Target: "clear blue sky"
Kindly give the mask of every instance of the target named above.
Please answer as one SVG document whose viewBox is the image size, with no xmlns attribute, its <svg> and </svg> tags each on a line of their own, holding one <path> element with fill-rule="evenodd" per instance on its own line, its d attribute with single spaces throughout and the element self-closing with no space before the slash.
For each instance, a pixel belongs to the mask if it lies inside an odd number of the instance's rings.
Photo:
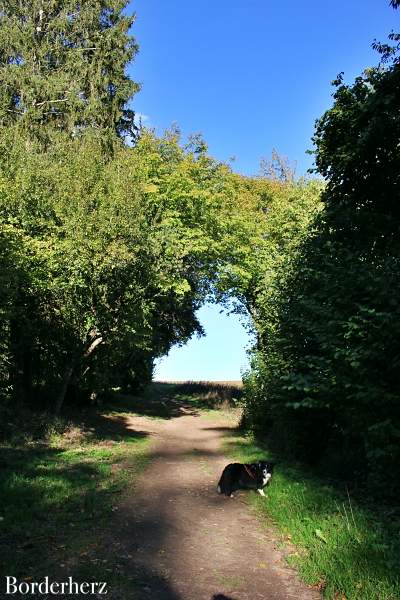
<svg viewBox="0 0 400 600">
<path fill-rule="evenodd" d="M 131 0 L 130 9 L 138 15 L 133 31 L 140 46 L 140 52 L 130 71 L 132 78 L 142 83 L 142 90 L 134 99 L 134 109 L 150 118 L 147 123 L 161 131 L 176 121 L 185 133 L 202 131 L 212 154 L 223 161 L 236 156 L 235 169 L 248 174 L 257 173 L 260 157 L 269 155 L 273 147 L 298 163 L 299 174 L 307 170 L 311 159 L 303 153 L 311 146 L 314 122 L 331 104 L 331 82 L 342 70 L 349 82 L 366 67 L 376 63 L 376 54 L 370 47 L 374 37 L 383 40 L 400 19 L 400 14 L 389 7 L 389 0 L 336 0 L 332 2 L 317 0 L 244 0 Z"/>
<path fill-rule="evenodd" d="M 194 337 L 184 347 L 176 347 L 171 350 L 168 356 L 157 363 L 154 379 L 161 380 L 240 380 L 241 372 L 248 367 L 248 357 L 244 349 L 250 345 L 250 337 L 245 328 L 240 322 L 237 315 L 229 315 L 225 312 L 221 313 L 221 308 L 214 305 L 205 305 L 198 313 L 199 318 L 207 330 L 207 335 L 199 339 Z"/>
<path fill-rule="evenodd" d="M 140 46 L 140 52 L 129 71 L 133 79 L 142 83 L 142 91 L 134 97 L 133 108 L 144 116 L 144 123 L 160 133 L 176 121 L 184 134 L 202 132 L 212 155 L 221 160 L 236 156 L 233 169 L 246 174 L 256 174 L 261 157 L 269 157 L 273 147 L 297 164 L 297 174 L 303 174 L 311 165 L 313 159 L 304 153 L 310 148 L 315 120 L 331 105 L 331 82 L 340 71 L 344 71 L 346 81 L 351 81 L 367 67 L 376 64 L 378 55 L 370 48 L 374 38 L 384 41 L 391 29 L 399 28 L 400 14 L 389 7 L 389 0 L 336 0 L 332 2 L 317 0 L 244 0 L 132 0 L 129 8 L 138 15 L 133 31 Z M 220 376 L 214 376 L 215 344 L 219 349 L 219 357 L 227 356 L 233 345 L 244 344 L 242 332 L 232 323 L 232 336 L 223 320 L 216 322 L 213 311 L 205 310 L 202 321 L 207 331 L 218 326 L 223 335 L 217 340 L 209 335 L 208 340 L 193 341 L 187 348 L 173 351 L 163 367 L 163 377 L 171 379 L 196 378 L 238 379 L 245 355 L 232 354 L 230 371 L 227 367 Z M 191 363 L 194 372 L 186 370 Z"/>
</svg>

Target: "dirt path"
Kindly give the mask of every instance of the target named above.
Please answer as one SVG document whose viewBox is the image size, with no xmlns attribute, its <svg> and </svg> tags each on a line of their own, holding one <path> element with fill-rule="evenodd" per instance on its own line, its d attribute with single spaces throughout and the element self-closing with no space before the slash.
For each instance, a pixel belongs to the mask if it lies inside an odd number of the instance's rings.
<svg viewBox="0 0 400 600">
<path fill-rule="evenodd" d="M 139 585 L 132 598 L 143 600 L 272 600 L 295 599 L 302 600 L 319 599 L 320 595 L 299 582 L 294 572 L 285 565 L 281 555 L 275 547 L 273 533 L 261 527 L 243 501 L 246 492 L 236 494 L 234 500 L 216 494 L 216 484 L 223 467 L 230 461 L 222 454 L 221 443 L 232 423 L 223 422 L 220 418 L 212 420 L 180 406 L 178 415 L 164 422 L 143 417 L 130 417 L 127 424 L 133 430 L 151 433 L 153 437 L 152 462 L 140 479 L 134 493 L 126 496 L 116 512 L 117 542 L 112 542 L 114 550 L 129 556 L 132 573 Z"/>
</svg>

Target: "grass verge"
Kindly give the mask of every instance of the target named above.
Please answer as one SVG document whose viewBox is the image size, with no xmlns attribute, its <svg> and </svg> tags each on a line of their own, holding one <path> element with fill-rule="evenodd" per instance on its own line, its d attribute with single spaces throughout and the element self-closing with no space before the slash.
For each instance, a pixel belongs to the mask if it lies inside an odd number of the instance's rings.
<svg viewBox="0 0 400 600">
<path fill-rule="evenodd" d="M 111 413 L 92 412 L 81 425 L 71 425 L 62 433 L 53 432 L 38 441 L 24 435 L 0 444 L 0 561 L 3 575 L 12 575 L 20 581 L 42 581 L 46 575 L 53 581 L 66 581 L 70 575 L 76 581 L 107 581 L 110 598 L 124 596 L 123 591 L 135 585 L 123 568 L 123 557 L 109 550 L 106 539 L 113 519 L 113 512 L 121 492 L 128 486 L 133 487 L 138 474 L 148 461 L 148 436 L 125 427 L 126 413 L 115 410 Z"/>
<path fill-rule="evenodd" d="M 249 495 L 249 501 L 260 518 L 269 525 L 272 521 L 280 531 L 282 544 L 286 546 L 287 561 L 297 569 L 304 582 L 321 590 L 325 598 L 343 600 L 398 600 L 400 596 L 400 556 L 399 521 L 390 510 L 379 512 L 379 507 L 363 506 L 355 502 L 345 490 L 341 492 L 313 476 L 302 467 L 278 463 L 266 500 L 255 494 Z M 236 435 L 227 442 L 227 450 L 234 459 L 243 462 L 252 462 L 268 455 L 268 451 L 250 436 Z"/>
</svg>

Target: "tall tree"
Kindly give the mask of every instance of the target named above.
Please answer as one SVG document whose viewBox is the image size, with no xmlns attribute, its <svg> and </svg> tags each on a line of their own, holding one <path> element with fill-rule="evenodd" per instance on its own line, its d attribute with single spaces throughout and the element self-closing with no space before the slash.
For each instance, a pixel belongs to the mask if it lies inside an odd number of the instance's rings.
<svg viewBox="0 0 400 600">
<path fill-rule="evenodd" d="M 132 135 L 134 131 L 134 112 L 127 107 L 128 102 L 139 86 L 126 75 L 126 64 L 134 58 L 137 51 L 136 40 L 128 33 L 135 17 L 125 15 L 126 0 L 34 0 L 0 0 L 0 77 L 2 84 L 0 91 L 0 125 L 9 126 L 16 122 L 25 130 L 42 138 L 53 128 L 75 134 L 88 127 L 99 129 L 106 135 Z"/>
</svg>

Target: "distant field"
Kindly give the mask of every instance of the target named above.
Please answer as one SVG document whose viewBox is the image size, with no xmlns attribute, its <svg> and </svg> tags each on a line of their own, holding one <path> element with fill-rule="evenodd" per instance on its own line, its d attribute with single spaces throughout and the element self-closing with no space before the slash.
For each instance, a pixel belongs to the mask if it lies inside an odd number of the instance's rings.
<svg viewBox="0 0 400 600">
<path fill-rule="evenodd" d="M 176 387 L 175 393 L 181 396 L 186 395 L 196 395 L 197 400 L 203 408 L 207 406 L 210 408 L 211 406 L 220 407 L 223 405 L 233 405 L 241 398 L 243 387 L 242 381 L 238 380 L 228 381 L 192 381 L 153 381 L 155 385 Z"/>
</svg>

